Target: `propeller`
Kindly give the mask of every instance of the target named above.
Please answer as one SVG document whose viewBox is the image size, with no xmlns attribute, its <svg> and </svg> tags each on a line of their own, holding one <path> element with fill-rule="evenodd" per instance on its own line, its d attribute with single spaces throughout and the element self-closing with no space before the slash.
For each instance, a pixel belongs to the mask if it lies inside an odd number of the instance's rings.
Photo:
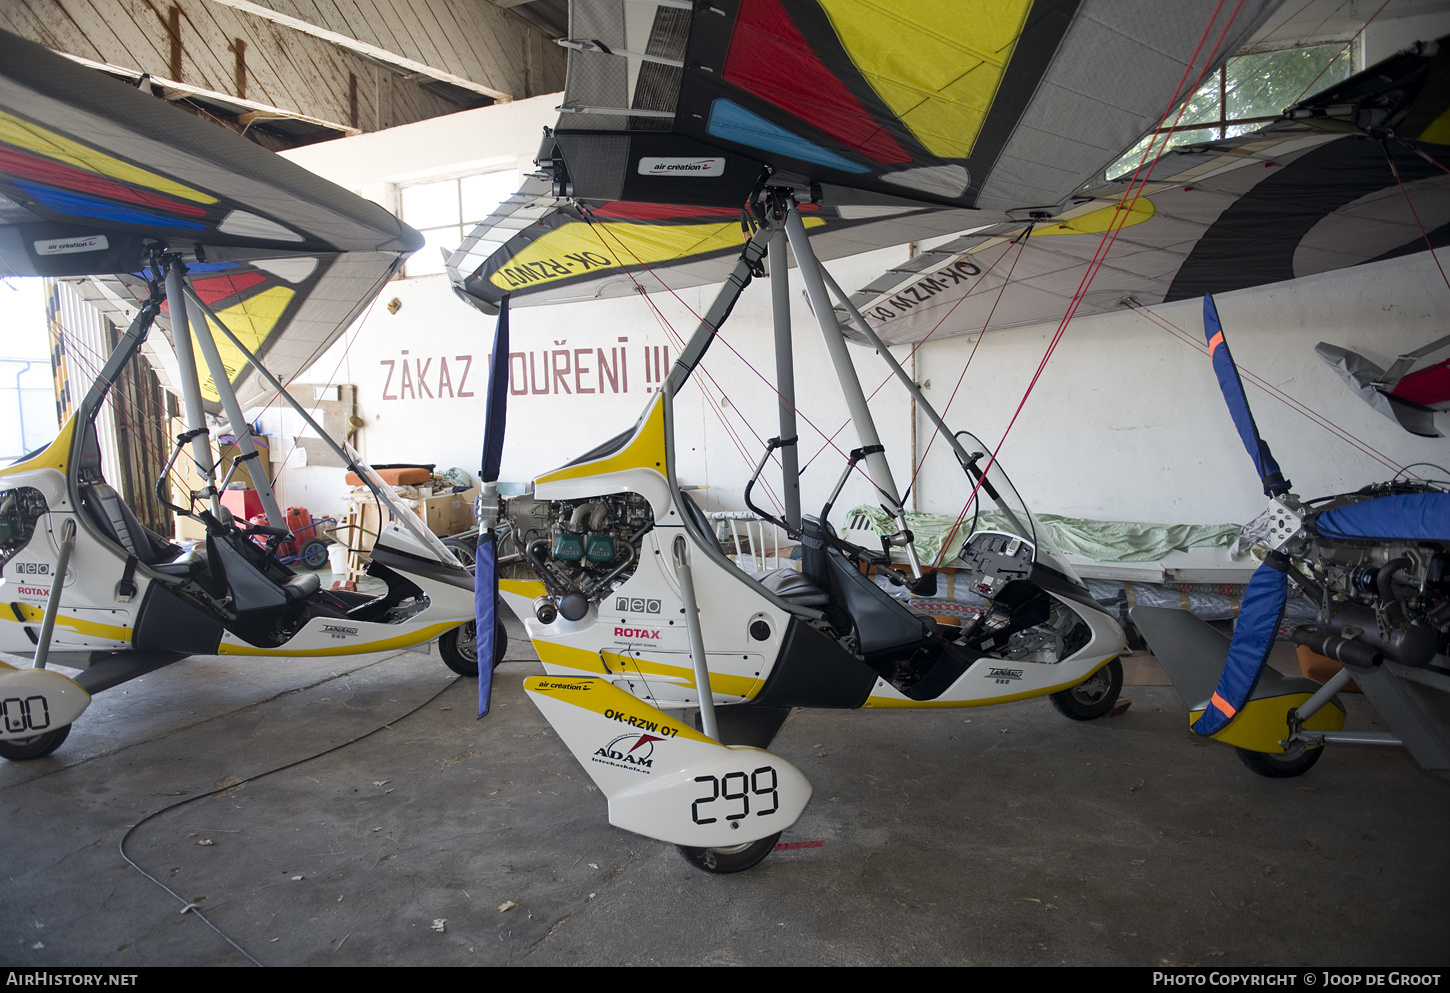
<svg viewBox="0 0 1450 993">
<path fill-rule="evenodd" d="M 475 602 L 476 642 L 479 661 L 479 717 L 489 712 L 496 643 L 496 627 L 498 616 L 497 524 L 500 515 L 497 490 L 506 424 L 509 350 L 508 297 L 504 296 L 500 302 L 488 381 L 485 428 L 480 472 L 481 486 L 478 542 L 475 563 Z"/>
<path fill-rule="evenodd" d="M 1250 409 L 1240 377 L 1223 333 L 1218 314 L 1211 294 L 1206 294 L 1204 302 L 1204 327 L 1211 361 L 1226 403 L 1240 437 L 1260 477 L 1266 495 L 1273 497 L 1289 492 L 1291 485 L 1284 477 L 1267 444 L 1260 437 Z"/>
<path fill-rule="evenodd" d="M 1211 736 L 1226 726 L 1247 702 L 1265 666 L 1287 603 L 1289 558 L 1278 549 L 1297 529 L 1298 517 L 1278 499 L 1289 493 L 1291 483 L 1285 480 L 1266 443 L 1259 436 L 1211 294 L 1204 295 L 1204 328 L 1213 366 L 1229 412 L 1271 502 L 1267 516 L 1278 525 L 1271 530 L 1272 551 L 1251 578 L 1244 595 L 1223 671 L 1207 707 L 1191 728 L 1201 736 Z"/>
</svg>

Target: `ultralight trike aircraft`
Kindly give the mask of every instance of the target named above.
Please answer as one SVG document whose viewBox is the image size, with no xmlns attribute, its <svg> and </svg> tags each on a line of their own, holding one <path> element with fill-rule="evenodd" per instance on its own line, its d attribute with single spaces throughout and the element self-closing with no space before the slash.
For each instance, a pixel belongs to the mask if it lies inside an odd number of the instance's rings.
<svg viewBox="0 0 1450 993">
<path fill-rule="evenodd" d="M 537 161 L 543 171 L 468 238 L 447 264 L 460 296 L 499 318 L 485 444 L 478 589 L 493 582 L 524 623 L 548 674 L 525 681 L 527 691 L 608 799 L 610 823 L 679 845 L 701 869 L 729 873 L 757 864 L 804 809 L 811 792 L 803 774 L 767 748 L 793 707 L 923 709 L 974 706 L 1048 695 L 1071 717 L 1088 720 L 1112 709 L 1122 683 L 1123 632 L 1057 552 L 1003 473 L 994 450 L 967 432 L 952 432 L 819 260 L 1008 219 L 1044 217 L 1153 124 L 1258 26 L 1271 4 L 1245 4 L 1233 16 L 1197 2 L 1130 14 L 1112 3 L 1020 3 L 978 19 L 956 5 L 736 0 L 719 4 L 571 4 L 569 83 L 558 128 L 548 131 Z M 531 493 L 496 503 L 507 370 L 507 307 L 677 288 L 724 279 L 724 285 L 634 427 L 533 482 Z M 676 404 L 741 294 L 770 258 L 780 422 L 745 491 L 745 504 L 801 544 L 801 567 L 751 575 L 733 565 L 677 476 Z M 845 341 L 847 333 L 874 346 L 960 462 L 966 543 L 952 565 L 988 607 L 959 628 L 942 624 L 876 585 L 872 570 L 902 590 L 929 597 L 938 577 L 918 560 L 896 483 Z M 792 253 L 857 436 L 839 481 L 817 516 L 801 513 L 786 251 Z M 828 518 L 843 485 L 860 470 L 897 530 L 872 549 L 843 540 Z M 779 451 L 785 505 L 779 516 L 754 505 L 750 492 Z M 534 578 L 497 578 L 497 523 Z M 941 289 L 983 273 L 972 263 L 918 275 Z M 480 593 L 479 632 L 491 631 L 492 596 Z M 698 707 L 698 728 L 681 718 Z"/>
<path fill-rule="evenodd" d="M 221 487 L 256 453 L 242 410 L 277 392 L 296 406 L 256 353 L 281 375 L 294 375 L 342 332 L 422 239 L 385 211 L 223 130 L 21 39 L 0 33 L 0 276 L 108 276 L 103 291 L 133 316 L 105 367 L 52 444 L 0 470 L 0 651 L 35 659 L 31 668 L 0 667 L 0 757 L 37 759 L 58 747 L 95 693 L 194 654 L 299 656 L 355 654 L 438 642 L 446 663 L 472 672 L 473 576 L 350 448 L 327 441 L 390 511 L 367 570 L 386 587 L 376 595 L 323 589 L 316 572 L 293 573 L 273 552 L 289 536 L 265 473 L 253 474 L 270 526 L 232 519 L 217 501 Z M 104 476 L 95 422 L 118 376 L 159 322 L 166 322 L 176 354 L 187 424 L 158 480 L 158 497 L 206 527 L 205 542 L 176 543 L 147 530 Z M 242 452 L 223 480 L 216 479 L 204 413 L 208 401 L 229 419 Z M 206 485 L 170 502 L 163 482 L 178 458 L 193 458 Z M 86 670 L 75 680 L 46 667 L 50 662 Z M 206 373 L 199 374 L 194 349 L 203 355 Z"/>
</svg>

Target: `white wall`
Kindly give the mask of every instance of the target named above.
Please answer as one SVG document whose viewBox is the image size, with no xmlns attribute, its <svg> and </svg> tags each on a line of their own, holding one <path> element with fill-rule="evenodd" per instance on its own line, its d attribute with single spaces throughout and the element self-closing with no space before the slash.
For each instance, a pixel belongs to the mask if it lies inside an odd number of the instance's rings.
<svg viewBox="0 0 1450 993">
<path fill-rule="evenodd" d="M 1138 316 L 1127 313 L 1073 322 L 1002 450 L 1002 462 L 1035 510 L 1106 519 L 1198 524 L 1248 520 L 1264 503 L 1203 355 Z M 1415 439 L 1362 404 L 1311 351 L 1319 339 L 1358 350 L 1381 363 L 1444 333 L 1450 293 L 1426 255 L 1222 296 L 1219 309 L 1238 361 L 1397 463 L 1450 460 L 1445 441 Z M 360 449 L 372 462 L 430 462 L 477 471 L 492 321 L 457 300 L 442 275 L 393 281 L 360 321 L 301 381 L 355 383 L 366 427 L 358 434 Z M 644 300 L 635 298 L 513 310 L 511 352 L 535 356 L 535 384 L 515 378 L 511 406 L 502 478 L 521 481 L 555 467 L 631 425 L 650 395 L 645 350 L 677 347 Z M 698 375 L 677 416 L 681 482 L 706 484 L 705 502 L 713 508 L 742 508 L 741 489 L 765 439 L 777 434 L 775 393 L 748 365 L 773 380 L 769 290 L 763 282 L 748 289 L 703 365 L 719 388 Z M 532 162 L 543 126 L 555 120 L 556 94 L 296 150 L 288 157 L 386 205 L 390 183 Z M 987 334 L 966 373 L 947 420 L 998 443 L 1056 326 L 1048 325 Z M 1263 432 L 1301 496 L 1318 495 L 1388 478 L 1389 470 L 1252 386 L 1249 395 Z M 846 421 L 845 407 L 808 308 L 793 278 L 798 406 L 820 432 L 801 421 L 803 463 Z M 909 401 L 893 381 L 871 403 L 900 488 L 911 480 Z M 974 342 L 959 338 L 924 344 L 917 356 L 917 377 L 934 403 L 945 406 Z M 920 509 L 955 514 L 965 493 L 961 474 L 940 439 L 933 444 L 916 489 Z M 828 264 L 842 286 L 853 289 L 907 256 L 904 245 Z M 652 298 L 679 336 L 689 337 L 715 286 Z M 828 451 L 803 476 L 803 507 L 818 508 L 844 463 Z M 1200 304 L 1184 302 L 1156 310 L 1201 341 Z M 303 485 L 316 512 L 341 471 L 308 468 Z M 629 380 L 612 389 L 598 374 L 598 353 L 622 350 Z M 868 350 L 851 348 L 868 395 L 888 375 Z M 837 503 L 843 509 L 870 498 L 869 486 L 858 480 Z M 848 427 L 835 442 L 843 452 L 859 444 Z M 542 393 L 542 359 L 559 364 Z M 932 427 L 919 417 L 919 447 L 925 451 Z"/>
</svg>

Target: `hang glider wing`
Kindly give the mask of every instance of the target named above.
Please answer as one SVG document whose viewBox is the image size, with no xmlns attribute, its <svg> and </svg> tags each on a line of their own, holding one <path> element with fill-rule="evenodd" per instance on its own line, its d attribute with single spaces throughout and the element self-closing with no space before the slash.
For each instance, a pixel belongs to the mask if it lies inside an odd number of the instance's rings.
<svg viewBox="0 0 1450 993">
<path fill-rule="evenodd" d="M 822 259 L 962 230 L 1004 218 L 1008 209 L 1058 205 L 1159 120 L 1178 93 L 1240 46 L 1276 4 L 1273 0 L 1249 0 L 1235 7 L 1206 0 L 1129 7 L 1113 0 L 720 0 L 707 4 L 594 0 L 571 3 L 568 80 L 559 126 L 547 135 L 538 160 L 544 172 L 465 241 L 448 265 L 456 287 L 488 309 L 507 291 L 520 305 L 630 293 L 630 256 L 672 288 L 721 280 L 742 243 L 739 211 L 761 184 L 792 188 L 817 207 L 812 238 Z M 569 200 L 593 206 L 595 224 L 582 229 L 584 215 Z M 617 235 L 617 258 L 601 247 Z M 933 217 L 932 209 L 972 213 Z M 589 252 L 611 260 L 597 268 Z"/>
<path fill-rule="evenodd" d="M 225 323 L 285 382 L 338 337 L 406 257 L 423 243 L 420 236 L 386 211 L 237 136 L 32 43 L 0 32 L 0 276 L 102 277 L 81 289 L 90 299 L 120 315 L 145 295 L 142 263 L 152 248 L 165 248 L 190 258 L 195 289 Z M 224 340 L 218 342 L 243 408 L 263 401 L 267 390 Z M 215 386 L 204 377 L 203 392 L 215 400 Z"/>
<path fill-rule="evenodd" d="M 1316 345 L 1316 353 L 1331 366 L 1346 384 L 1373 409 L 1392 420 L 1410 433 L 1426 437 L 1441 437 L 1434 423 L 1435 411 L 1450 410 L 1450 359 L 1410 371 L 1423 358 L 1450 347 L 1450 337 L 1444 337 L 1398 358 L 1389 370 L 1383 370 L 1371 360 L 1356 352 L 1322 342 Z"/>
<path fill-rule="evenodd" d="M 553 198 L 548 177 L 530 177 L 522 190 L 477 227 L 448 261 L 448 273 L 467 301 L 492 313 L 506 293 L 516 305 L 538 305 L 615 297 L 637 292 L 681 288 L 723 281 L 750 235 L 742 208 L 706 207 L 612 201 L 591 205 Z M 892 206 L 804 204 L 802 214 L 817 254 L 824 259 L 838 258 L 916 239 L 949 235 L 971 221 L 972 212 L 906 204 Z"/>
<path fill-rule="evenodd" d="M 1441 165 L 1450 133 L 1450 39 L 1394 57 L 1286 111 L 1286 118 L 1248 136 L 1170 151 L 1160 159 L 1138 198 L 1125 202 L 1128 179 L 1089 187 L 1073 205 L 1029 224 L 1026 217 L 980 228 L 919 256 L 876 279 L 852 298 L 881 338 L 893 343 L 980 332 L 990 316 L 993 330 L 1058 319 L 1066 312 L 1110 226 L 1119 232 L 1076 312 L 1080 317 L 1133 304 L 1149 305 L 1229 291 L 1411 254 L 1450 243 L 1450 176 Z M 1396 138 L 1382 143 L 1362 129 L 1391 128 Z M 1010 267 L 1012 285 L 1002 288 Z"/>
</svg>

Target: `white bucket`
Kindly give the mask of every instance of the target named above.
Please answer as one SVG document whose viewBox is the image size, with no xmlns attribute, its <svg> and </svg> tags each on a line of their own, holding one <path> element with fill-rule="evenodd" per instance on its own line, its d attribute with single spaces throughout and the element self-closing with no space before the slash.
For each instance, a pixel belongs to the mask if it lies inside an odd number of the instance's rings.
<svg viewBox="0 0 1450 993">
<path fill-rule="evenodd" d="M 335 543 L 328 547 L 329 569 L 336 574 L 345 574 L 347 567 L 346 563 L 348 552 L 347 546 L 341 543 Z"/>
</svg>

